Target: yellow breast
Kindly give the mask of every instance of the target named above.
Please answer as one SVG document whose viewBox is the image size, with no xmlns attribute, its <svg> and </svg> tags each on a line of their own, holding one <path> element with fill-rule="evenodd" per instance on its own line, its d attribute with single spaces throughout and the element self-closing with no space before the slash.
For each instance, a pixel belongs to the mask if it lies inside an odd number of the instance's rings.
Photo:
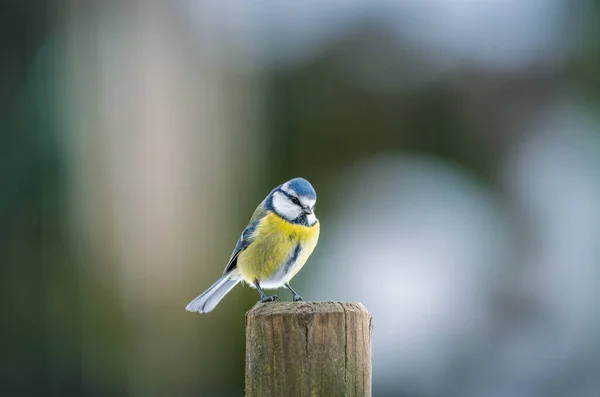
<svg viewBox="0 0 600 397">
<path fill-rule="evenodd" d="M 309 227 L 288 222 L 273 213 L 269 213 L 260 222 L 253 233 L 253 242 L 238 257 L 237 266 L 246 282 L 252 283 L 256 280 L 260 281 L 278 277 L 284 265 L 292 258 L 298 245 L 301 245 L 292 268 L 284 281 L 287 281 L 299 271 L 313 251 L 317 243 L 320 230 L 319 222 Z"/>
</svg>

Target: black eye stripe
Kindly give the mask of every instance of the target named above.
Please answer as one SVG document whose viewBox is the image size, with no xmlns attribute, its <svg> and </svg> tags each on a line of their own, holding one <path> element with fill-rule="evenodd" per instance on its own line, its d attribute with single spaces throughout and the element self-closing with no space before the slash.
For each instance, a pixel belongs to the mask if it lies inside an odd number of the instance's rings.
<svg viewBox="0 0 600 397">
<path fill-rule="evenodd" d="M 281 189 L 280 192 L 290 199 L 293 203 L 300 205 L 300 202 L 298 198 L 294 196 L 291 195 L 285 191 Z"/>
</svg>

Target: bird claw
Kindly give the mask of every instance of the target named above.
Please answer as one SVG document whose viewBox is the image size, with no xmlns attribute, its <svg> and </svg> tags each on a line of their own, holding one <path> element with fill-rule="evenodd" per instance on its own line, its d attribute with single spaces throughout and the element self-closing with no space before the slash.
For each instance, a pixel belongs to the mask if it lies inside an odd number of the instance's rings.
<svg viewBox="0 0 600 397">
<path fill-rule="evenodd" d="M 274 296 L 267 296 L 261 299 L 262 302 L 269 302 L 276 301 L 280 301 L 280 298 L 276 295 L 272 295 Z"/>
<path fill-rule="evenodd" d="M 293 298 L 293 300 L 294 302 L 303 301 L 303 298 L 299 295 L 295 295 Z"/>
</svg>

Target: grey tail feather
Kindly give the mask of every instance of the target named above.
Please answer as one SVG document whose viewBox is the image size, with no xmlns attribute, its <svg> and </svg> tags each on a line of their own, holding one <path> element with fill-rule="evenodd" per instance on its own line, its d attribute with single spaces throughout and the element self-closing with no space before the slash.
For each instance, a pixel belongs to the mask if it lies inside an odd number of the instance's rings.
<svg viewBox="0 0 600 397">
<path fill-rule="evenodd" d="M 213 310 L 214 308 L 232 288 L 236 286 L 241 280 L 237 274 L 233 274 L 235 269 L 224 275 L 201 295 L 197 297 L 187 305 L 186 310 L 192 312 L 207 313 Z"/>
</svg>

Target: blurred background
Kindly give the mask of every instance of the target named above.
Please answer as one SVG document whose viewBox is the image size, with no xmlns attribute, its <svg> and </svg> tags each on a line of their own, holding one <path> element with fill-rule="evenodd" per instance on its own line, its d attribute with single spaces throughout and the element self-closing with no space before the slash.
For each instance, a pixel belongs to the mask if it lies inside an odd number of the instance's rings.
<svg viewBox="0 0 600 397">
<path fill-rule="evenodd" d="M 600 1 L 445 0 L 176 1 L 4 0 L 0 6 L 0 292 L 3 302 L 0 351 L 2 396 L 242 396 L 244 387 L 244 314 L 259 298 L 254 289 L 237 287 L 210 316 L 185 313 L 186 304 L 218 278 L 254 208 L 273 187 L 297 175 L 311 180 L 319 195 L 317 214 L 322 224 L 321 242 L 293 285 L 307 300 L 362 301 L 374 316 L 373 395 L 412 397 L 563 397 L 600 397 Z"/>
</svg>

